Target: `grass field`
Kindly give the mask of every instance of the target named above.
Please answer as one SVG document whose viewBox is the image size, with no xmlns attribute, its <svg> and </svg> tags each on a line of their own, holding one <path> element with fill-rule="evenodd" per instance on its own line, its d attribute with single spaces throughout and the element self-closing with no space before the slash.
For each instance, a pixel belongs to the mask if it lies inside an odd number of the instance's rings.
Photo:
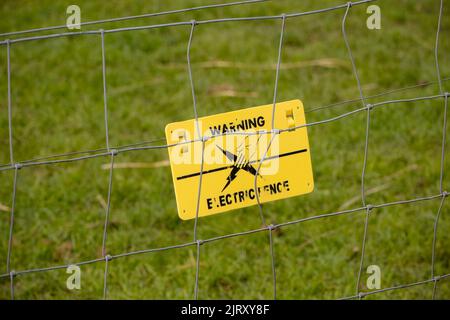
<svg viewBox="0 0 450 320">
<path fill-rule="evenodd" d="M 17 162 L 43 157 L 105 148 L 101 51 L 100 36 L 86 35 L 12 44 L 11 49 L 11 79 L 14 156 Z M 60 265 L 101 258 L 102 237 L 108 188 L 108 156 L 70 163 L 22 168 L 18 173 L 11 267 L 16 271 Z M 164 128 L 167 123 L 194 118 L 186 61 L 189 26 L 166 28 L 109 34 L 105 36 L 110 145 L 116 147 L 139 143 L 164 144 Z M 382 30 L 366 29 L 366 5 L 351 7 L 346 29 L 366 97 L 392 89 L 421 85 L 414 88 L 367 100 L 371 103 L 386 100 L 439 94 L 434 55 L 439 1 L 379 1 L 382 17 Z M 281 20 L 266 20 L 200 25 L 195 29 L 191 56 L 200 116 L 272 103 Z M 366 180 L 367 203 L 378 204 L 439 194 L 440 164 L 444 99 L 390 105 L 372 110 Z M 354 295 L 361 254 L 365 212 L 360 212 L 314 220 L 274 230 L 274 245 L 278 299 L 331 299 Z M 360 97 L 341 31 L 341 23 L 345 10 L 287 19 L 277 101 L 302 99 L 308 122 L 323 120 L 362 107 L 358 100 L 323 109 L 319 107 Z M 107 252 L 111 255 L 190 242 L 193 238 L 193 222 L 178 219 L 170 167 L 150 165 L 168 159 L 167 149 L 121 152 L 114 161 L 125 166 L 114 170 Z M 316 190 L 310 194 L 263 205 L 267 223 L 279 223 L 330 212 L 361 207 L 360 188 L 364 153 L 366 112 L 357 113 L 342 120 L 308 128 Z M 361 290 L 366 292 L 367 266 L 376 264 L 381 268 L 383 288 L 430 279 L 433 228 L 441 197 L 432 200 L 374 209 L 370 215 Z M 268 232 L 251 234 L 201 245 L 199 299 L 230 298 L 271 299 L 273 295 Z M 143 254 L 109 261 L 108 299 L 193 299 L 196 265 L 196 246 Z M 104 261 L 82 266 L 81 290 L 66 289 L 66 269 L 18 275 L 14 280 L 16 299 L 100 299 L 103 295 Z M 319 1 L 272 0 L 264 3 L 200 11 L 101 25 L 103 29 L 170 22 L 300 12 L 345 3 L 341 0 Z M 67 6 L 73 1 L 3 1 L 0 5 L 0 33 L 65 23 Z M 78 0 L 83 21 L 146 13 L 223 2 L 219 0 L 133 1 L 106 1 Z M 257 206 L 199 219 L 200 240 L 262 227 Z M 0 170 L 0 274 L 5 274 L 14 170 Z M 0 164 L 9 164 L 6 46 L 0 47 Z M 441 210 L 436 247 L 436 275 L 450 274 L 450 204 L 448 199 Z M 445 0 L 439 49 L 441 78 L 450 77 L 450 1 Z M 431 299 L 434 283 L 368 296 L 367 299 Z M 438 281 L 436 298 L 450 299 L 450 279 Z M 10 299 L 9 277 L 0 278 L 0 299 Z M 444 174 L 444 190 L 450 190 L 450 174 Z M 450 151 L 447 147 L 444 169 L 449 172 Z M 146 168 L 132 168 L 134 162 L 145 163 Z M 97 29 L 101 26 L 85 26 L 83 30 Z M 449 90 L 449 82 L 443 81 L 444 90 Z"/>
</svg>

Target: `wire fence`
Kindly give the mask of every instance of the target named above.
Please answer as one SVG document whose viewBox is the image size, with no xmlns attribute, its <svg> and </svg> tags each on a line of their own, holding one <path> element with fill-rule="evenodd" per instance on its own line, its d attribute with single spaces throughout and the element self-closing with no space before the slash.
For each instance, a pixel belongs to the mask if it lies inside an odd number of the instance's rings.
<svg viewBox="0 0 450 320">
<path fill-rule="evenodd" d="M 11 299 L 14 299 L 14 280 L 17 276 L 66 268 L 71 265 L 79 266 L 97 263 L 104 263 L 103 299 L 108 298 L 108 266 L 111 261 L 132 256 L 187 247 L 196 247 L 196 264 L 194 298 L 198 300 L 201 251 L 201 246 L 213 242 L 235 237 L 242 237 L 257 233 L 267 232 L 272 271 L 273 299 L 277 297 L 277 284 L 273 235 L 274 230 L 303 222 L 360 212 L 365 215 L 360 261 L 355 287 L 355 294 L 341 299 L 361 299 L 369 295 L 433 283 L 432 299 L 434 299 L 439 281 L 448 278 L 450 274 L 435 274 L 436 244 L 439 220 L 445 201 L 449 194 L 443 187 L 446 144 L 447 114 L 449 93 L 444 91 L 442 84 L 450 78 L 441 78 L 438 58 L 441 23 L 443 12 L 443 0 L 440 0 L 434 54 L 437 81 L 388 91 L 372 96 L 365 96 L 351 48 L 347 37 L 346 22 L 352 7 L 369 3 L 378 0 L 362 0 L 311 11 L 277 15 L 215 19 L 199 21 L 195 20 L 142 26 L 111 29 L 60 33 L 1 40 L 0 45 L 6 47 L 7 57 L 8 121 L 10 164 L 0 166 L 0 171 L 14 170 L 10 217 L 8 249 L 5 274 L 1 274 L 0 278 L 9 278 L 10 284 Z M 360 107 L 334 117 L 297 126 L 294 129 L 320 125 L 340 120 L 358 113 L 366 113 L 365 131 L 364 158 L 361 173 L 361 207 L 317 215 L 276 224 L 266 225 L 264 212 L 257 193 L 258 210 L 264 227 L 242 232 L 227 234 L 207 239 L 198 239 L 197 232 L 200 195 L 202 188 L 204 146 L 207 139 L 227 135 L 248 135 L 271 134 L 273 138 L 293 129 L 279 129 L 274 127 L 274 120 L 285 29 L 289 19 L 335 11 L 344 10 L 341 30 L 360 97 L 354 100 L 349 100 L 330 105 L 313 108 L 310 112 L 350 103 L 361 103 Z M 197 130 L 198 138 L 174 144 L 154 144 L 163 140 L 161 139 L 114 148 L 110 147 L 108 127 L 108 103 L 105 53 L 105 34 L 138 30 L 184 26 L 190 27 L 186 56 L 193 103 L 195 122 L 198 127 L 197 99 L 191 65 L 190 53 L 197 25 L 258 20 L 280 20 L 281 24 L 273 97 L 272 129 L 250 133 L 242 132 L 228 132 L 204 136 Z M 99 36 L 101 42 L 105 136 L 105 149 L 75 152 L 16 162 L 14 156 L 12 111 L 13 103 L 11 95 L 11 61 L 10 54 L 13 44 L 22 42 L 64 37 L 74 37 L 81 35 Z M 109 157 L 111 165 L 109 171 L 108 194 L 102 238 L 102 258 L 49 267 L 23 270 L 14 270 L 11 265 L 12 243 L 14 232 L 14 218 L 16 203 L 16 192 L 19 181 L 20 171 L 29 167 L 81 161 L 100 157 Z M 113 183 L 114 160 L 118 154 L 132 151 L 164 149 L 178 145 L 194 143 L 202 141 L 202 157 L 197 195 L 197 206 L 192 241 L 171 246 L 154 248 L 111 255 L 107 252 L 107 241 Z M 400 103 L 409 103 L 427 100 L 442 100 L 444 116 L 442 126 L 443 133 L 440 159 L 439 194 L 398 201 L 375 204 L 367 203 L 365 191 L 366 169 L 368 159 L 371 113 L 376 108 L 394 106 Z M 435 217 L 430 269 L 430 277 L 416 282 L 370 291 L 361 291 L 360 288 L 370 216 L 374 209 L 429 201 L 441 198 L 439 207 Z M 429 84 L 437 84 L 439 90 L 437 94 L 429 96 L 421 96 L 412 98 L 387 100 L 371 104 L 366 101 L 373 97 L 379 97 Z M 84 25 L 127 20 L 210 8 L 261 2 L 266 0 L 253 0 L 206 6 L 149 14 L 88 22 Z M 66 26 L 55 26 L 0 34 L 1 37 L 44 31 L 61 29 Z M 266 155 L 260 159 L 258 173 Z M 257 184 L 257 175 L 255 175 L 255 188 Z M 266 152 L 271 147 L 269 142 Z"/>
</svg>

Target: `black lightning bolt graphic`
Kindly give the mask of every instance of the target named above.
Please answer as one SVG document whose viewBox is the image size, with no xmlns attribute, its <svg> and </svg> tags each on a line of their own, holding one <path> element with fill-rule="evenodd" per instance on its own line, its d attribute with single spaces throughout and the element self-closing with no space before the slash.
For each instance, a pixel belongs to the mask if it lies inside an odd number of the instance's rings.
<svg viewBox="0 0 450 320">
<path fill-rule="evenodd" d="M 227 179 L 227 181 L 225 185 L 222 190 L 222 192 L 226 189 L 233 180 L 237 177 L 237 173 L 242 169 L 246 171 L 255 176 L 259 174 L 258 173 L 256 169 L 246 161 L 243 158 L 243 156 L 239 157 L 228 151 L 223 149 L 217 145 L 216 145 L 229 160 L 234 162 L 233 163 L 232 169 Z"/>
</svg>

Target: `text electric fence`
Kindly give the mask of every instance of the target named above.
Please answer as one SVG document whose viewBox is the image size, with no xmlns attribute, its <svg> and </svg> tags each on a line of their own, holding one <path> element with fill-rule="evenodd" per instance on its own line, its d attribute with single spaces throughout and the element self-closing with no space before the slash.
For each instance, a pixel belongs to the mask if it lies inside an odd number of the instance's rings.
<svg viewBox="0 0 450 320">
<path fill-rule="evenodd" d="M 108 265 L 111 260 L 124 258 L 129 256 L 193 246 L 197 249 L 194 299 L 198 298 L 198 287 L 201 246 L 211 242 L 233 237 L 239 237 L 261 232 L 267 232 L 269 239 L 270 253 L 272 265 L 273 296 L 275 300 L 277 290 L 273 233 L 275 229 L 312 220 L 359 212 L 364 213 L 365 217 L 360 261 L 356 284 L 355 295 L 342 298 L 347 299 L 361 298 L 378 293 L 433 283 L 432 297 L 435 298 L 436 289 L 439 281 L 450 276 L 450 274 L 435 275 L 435 252 L 438 224 L 444 203 L 449 194 L 443 187 L 448 101 L 450 94 L 443 91 L 443 82 L 449 80 L 441 78 L 438 58 L 439 46 L 439 38 L 443 9 L 443 0 L 440 1 L 435 47 L 435 64 L 439 91 L 436 95 L 394 100 L 388 100 L 372 104 L 367 103 L 367 99 L 386 95 L 415 87 L 409 87 L 369 96 L 364 95 L 352 51 L 347 38 L 346 27 L 346 20 L 351 11 L 352 6 L 362 5 L 377 0 L 363 0 L 312 11 L 268 16 L 226 18 L 198 21 L 190 21 L 103 30 L 71 32 L 19 38 L 0 41 L 0 45 L 7 50 L 8 118 L 10 164 L 0 166 L 0 171 L 13 170 L 14 174 L 10 218 L 6 274 L 1 274 L 0 278 L 10 278 L 11 299 L 14 299 L 14 278 L 23 274 L 42 272 L 66 268 L 70 265 L 61 265 L 43 268 L 14 271 L 11 266 L 12 241 L 14 233 L 14 213 L 19 172 L 27 167 L 85 160 L 98 157 L 109 157 L 111 164 L 109 174 L 108 194 L 103 231 L 102 254 L 101 258 L 69 264 L 78 266 L 96 263 L 104 263 L 103 297 L 107 299 L 108 277 Z M 342 34 L 348 53 L 360 98 L 340 103 L 357 102 L 362 103 L 361 107 L 335 117 L 307 124 L 302 126 L 314 126 L 336 121 L 361 112 L 366 113 L 364 158 L 361 176 L 361 195 L 362 207 L 318 215 L 268 226 L 265 221 L 263 209 L 257 196 L 259 212 L 263 224 L 262 228 L 205 239 L 198 239 L 197 234 L 199 200 L 202 184 L 204 147 L 202 150 L 202 159 L 197 196 L 197 208 L 192 241 L 172 246 L 128 252 L 112 255 L 107 254 L 106 242 L 108 233 L 114 164 L 115 156 L 119 153 L 141 150 L 149 150 L 166 148 L 177 145 L 131 145 L 112 149 L 109 143 L 107 89 L 106 91 L 105 34 L 119 32 L 157 28 L 189 26 L 189 34 L 187 52 L 187 63 L 193 102 L 194 118 L 198 120 L 196 96 L 191 66 L 190 53 L 196 26 L 217 23 L 226 23 L 235 21 L 280 20 L 281 24 L 273 99 L 273 116 L 275 111 L 285 27 L 288 20 L 304 16 L 324 13 L 336 10 L 343 10 L 342 27 Z M 53 159 L 49 157 L 18 162 L 14 161 L 11 85 L 11 65 L 10 52 L 14 43 L 53 38 L 88 35 L 100 36 L 102 57 L 103 91 L 106 148 L 78 156 L 84 152 L 59 155 L 68 157 L 62 159 Z M 375 108 L 394 106 L 399 103 L 407 103 L 425 100 L 442 100 L 444 116 L 442 127 L 443 132 L 440 164 L 439 194 L 400 201 L 376 204 L 367 204 L 365 192 L 365 176 L 368 153 L 371 111 Z M 441 199 L 435 219 L 431 260 L 430 278 L 377 290 L 362 292 L 360 286 L 370 214 L 374 209 L 431 200 Z M 267 0 L 252 0 L 196 7 L 157 13 L 95 21 L 82 23 L 82 25 L 88 25 L 142 18 L 213 8 L 262 2 Z M 66 26 L 55 26 L 0 34 L 3 37 L 41 31 L 62 29 Z M 280 135 L 287 131 L 275 128 L 272 120 L 272 130 L 249 134 L 267 134 Z M 179 143 L 184 144 L 202 141 L 202 147 L 211 136 L 198 136 L 196 139 Z M 217 135 L 234 134 L 250 135 L 247 133 L 232 132 Z M 311 109 L 310 111 L 331 107 L 337 104 Z M 258 172 L 265 157 L 264 155 L 259 163 Z M 255 175 L 255 188 L 258 182 Z"/>
</svg>

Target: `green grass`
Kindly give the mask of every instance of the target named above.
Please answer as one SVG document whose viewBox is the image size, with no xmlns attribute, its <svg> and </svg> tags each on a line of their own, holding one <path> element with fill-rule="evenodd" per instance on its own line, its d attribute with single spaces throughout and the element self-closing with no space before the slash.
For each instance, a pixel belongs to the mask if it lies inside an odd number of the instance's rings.
<svg viewBox="0 0 450 320">
<path fill-rule="evenodd" d="M 105 148 L 100 37 L 89 35 L 12 44 L 11 52 L 13 124 L 15 159 L 20 161 L 56 154 Z M 101 257 L 102 235 L 105 211 L 102 202 L 107 198 L 108 170 L 101 169 L 110 159 L 106 157 L 64 164 L 37 166 L 19 170 L 11 267 L 17 270 L 62 265 Z M 162 139 L 166 123 L 194 118 L 186 62 L 186 49 L 190 26 L 169 28 L 106 34 L 106 47 L 110 144 L 117 146 Z M 191 56 L 200 116 L 272 103 L 275 70 L 271 67 L 276 61 L 281 21 L 258 21 L 200 25 L 195 30 Z M 394 105 L 373 110 L 372 115 L 366 185 L 368 203 L 375 204 L 438 194 L 443 114 L 443 100 L 434 100 Z M 382 12 L 382 30 L 371 31 L 366 28 L 366 6 L 354 6 L 349 13 L 347 31 L 365 95 L 435 80 L 434 45 L 439 1 L 402 1 L 379 1 Z M 278 298 L 293 299 L 339 298 L 355 294 L 364 224 L 364 211 L 341 216 L 309 221 L 275 230 L 274 242 Z M 361 206 L 360 185 L 364 146 L 366 114 L 359 113 L 342 120 L 308 128 L 316 188 L 312 194 L 266 204 L 263 209 L 268 223 L 278 223 Z M 330 66 L 314 65 L 282 69 L 280 74 L 278 100 L 302 99 L 307 112 L 318 106 L 359 97 L 340 28 L 344 9 L 328 13 L 287 20 L 282 63 L 288 65 L 293 63 L 333 59 Z M 177 215 L 170 167 L 152 169 L 118 169 L 114 171 L 110 224 L 108 228 L 107 251 L 111 254 L 173 245 L 193 241 L 193 221 L 181 221 Z M 376 209 L 370 215 L 364 269 L 375 263 L 381 267 L 383 288 L 430 278 L 433 226 L 441 199 L 436 200 Z M 268 234 L 264 232 L 210 243 L 201 246 L 199 298 L 272 298 L 272 281 Z M 109 264 L 108 299 L 192 298 L 194 291 L 196 247 L 149 253 L 113 260 Z M 20 275 L 15 280 L 15 294 L 18 299 L 98 299 L 102 297 L 104 262 L 82 266 L 82 290 L 66 290 L 66 269 Z M 280 0 L 245 6 L 210 10 L 104 25 L 105 29 L 116 27 L 228 17 L 279 14 L 317 9 L 345 2 Z M 72 1 L 22 1 L 2 1 L 0 28 L 3 32 L 64 23 L 66 8 Z M 180 8 L 221 1 L 97 1 L 79 0 L 83 21 Z M 258 210 L 255 206 L 199 220 L 199 238 L 203 239 L 262 227 Z M 9 163 L 7 105 L 6 49 L 0 47 L 0 164 Z M 446 200 L 439 224 L 436 257 L 436 274 L 450 274 L 450 204 Z M 450 76 L 450 2 L 445 0 L 439 57 L 442 78 Z M 433 284 L 369 296 L 374 299 L 431 299 Z M 152 162 L 167 159 L 167 149 L 119 153 L 115 162 Z M 0 214 L 0 274 L 5 274 L 10 212 L 3 210 Z M 438 94 L 438 87 L 434 84 L 369 100 L 369 102 Z M 360 107 L 358 102 L 307 113 L 308 122 L 326 119 Z M 0 205 L 11 207 L 13 171 L 0 171 Z M 438 282 L 437 298 L 450 299 L 449 279 Z M 0 299 L 9 299 L 9 278 L 1 278 Z M 203 63 L 221 60 L 237 65 L 231 68 L 208 67 Z M 223 88 L 233 90 L 237 96 L 224 96 Z M 367 276 L 363 271 L 361 287 L 364 292 Z M 446 173 L 443 186 L 449 191 L 449 177 Z M 450 155 L 448 149 L 444 168 L 448 171 Z"/>
</svg>

